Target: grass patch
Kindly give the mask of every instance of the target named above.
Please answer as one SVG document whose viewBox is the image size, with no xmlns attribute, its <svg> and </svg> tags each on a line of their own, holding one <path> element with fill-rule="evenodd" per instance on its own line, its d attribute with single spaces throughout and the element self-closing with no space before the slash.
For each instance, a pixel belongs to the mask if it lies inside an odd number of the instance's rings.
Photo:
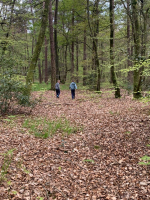
<svg viewBox="0 0 150 200">
<path fill-rule="evenodd" d="M 130 131 L 126 131 L 125 134 L 130 135 L 132 133 Z"/>
<path fill-rule="evenodd" d="M 144 156 L 141 158 L 139 158 L 143 161 L 138 163 L 140 165 L 150 165 L 150 157 L 146 155 Z"/>
<path fill-rule="evenodd" d="M 43 82 L 41 83 L 35 82 L 32 86 L 32 91 L 47 91 L 51 89 L 51 85 L 52 84 L 48 83 L 47 84 Z M 62 84 L 60 82 L 60 90 L 70 90 L 69 87 L 70 83 Z"/>
<path fill-rule="evenodd" d="M 50 83 L 47 83 L 47 84 L 43 82 L 44 83 L 39 84 L 41 83 L 35 82 L 32 86 L 32 91 L 45 91 L 50 90 L 51 86 Z"/>
<path fill-rule="evenodd" d="M 26 119 L 23 124 L 23 127 L 28 129 L 29 133 L 35 135 L 35 137 L 46 138 L 47 138 L 54 135 L 55 133 L 59 132 L 63 134 L 69 135 L 73 133 L 75 133 L 80 129 L 77 127 L 72 126 L 68 120 L 64 119 L 59 119 L 55 121 L 50 121 L 45 118 L 46 119 L 39 118 L 35 118 L 37 119 Z"/>
<path fill-rule="evenodd" d="M 100 149 L 100 146 L 96 145 L 95 144 L 94 149 Z"/>
<path fill-rule="evenodd" d="M 84 160 L 83 161 L 83 162 L 94 163 L 95 163 L 94 160 L 90 159 L 86 159 Z"/>
<path fill-rule="evenodd" d="M 6 153 L 2 154 L 4 156 L 3 163 L 1 167 L 0 176 L 0 182 L 4 181 L 6 178 L 5 177 L 8 171 L 8 169 L 12 161 L 13 155 L 13 153 L 15 149 L 10 149 L 12 150 L 8 150 Z"/>
<path fill-rule="evenodd" d="M 108 112 L 112 115 L 116 114 L 114 112 L 110 111 Z"/>
</svg>

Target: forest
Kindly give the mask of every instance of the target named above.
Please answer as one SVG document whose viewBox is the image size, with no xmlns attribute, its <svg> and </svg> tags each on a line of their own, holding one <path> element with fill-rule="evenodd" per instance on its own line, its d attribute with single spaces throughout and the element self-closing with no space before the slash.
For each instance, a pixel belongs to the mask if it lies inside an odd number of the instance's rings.
<svg viewBox="0 0 150 200">
<path fill-rule="evenodd" d="M 62 200 L 150 200 L 150 77 L 150 0 L 0 0 L 0 145 L 0 200 L 50 200 L 54 199 Z M 74 99 L 71 97 L 69 84 L 73 81 L 77 86 Z M 56 85 L 60 80 L 60 95 L 58 99 Z"/>
</svg>

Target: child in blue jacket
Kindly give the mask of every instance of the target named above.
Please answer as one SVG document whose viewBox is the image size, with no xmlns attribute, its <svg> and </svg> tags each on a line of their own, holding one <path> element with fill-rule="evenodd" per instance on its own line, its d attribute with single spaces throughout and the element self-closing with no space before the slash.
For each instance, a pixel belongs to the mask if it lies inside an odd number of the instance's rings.
<svg viewBox="0 0 150 200">
<path fill-rule="evenodd" d="M 60 92 L 60 81 L 59 79 L 55 85 L 56 93 L 56 97 L 59 98 Z"/>
<path fill-rule="evenodd" d="M 73 81 L 72 81 L 69 87 L 71 90 L 72 99 L 75 99 L 75 89 L 77 89 L 77 86 L 75 82 Z"/>
</svg>

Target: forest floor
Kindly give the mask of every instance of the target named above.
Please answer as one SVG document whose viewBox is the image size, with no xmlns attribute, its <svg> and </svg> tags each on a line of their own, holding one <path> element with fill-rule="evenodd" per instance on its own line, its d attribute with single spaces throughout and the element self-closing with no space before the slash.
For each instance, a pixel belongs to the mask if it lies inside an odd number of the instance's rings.
<svg viewBox="0 0 150 200">
<path fill-rule="evenodd" d="M 54 199 L 61 200 L 108 200 L 150 200 L 150 170 L 149 166 L 140 165 L 141 159 L 145 155 L 150 156 L 150 109 L 149 105 L 142 102 L 133 100 L 132 97 L 126 95 L 119 99 L 115 99 L 113 95 L 107 91 L 102 95 L 76 90 L 76 100 L 71 99 L 70 91 L 61 91 L 60 99 L 56 99 L 54 91 L 47 91 L 43 93 L 42 100 L 36 106 L 29 115 L 28 109 L 22 110 L 22 114 L 0 117 L 0 160 L 1 172 L 0 176 L 1 180 L 0 185 L 0 200 L 50 200 Z M 46 138 L 39 137 L 42 133 L 44 137 L 47 136 L 43 130 L 47 131 L 52 125 L 56 132 L 50 137 Z M 42 92 L 34 92 L 33 96 L 39 96 Z M 63 124 L 69 128 L 63 127 Z"/>
</svg>

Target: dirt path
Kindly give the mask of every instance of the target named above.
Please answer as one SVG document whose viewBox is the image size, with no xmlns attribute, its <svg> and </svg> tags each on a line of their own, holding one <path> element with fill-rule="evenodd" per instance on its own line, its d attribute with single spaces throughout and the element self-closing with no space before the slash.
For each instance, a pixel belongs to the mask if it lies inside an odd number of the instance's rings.
<svg viewBox="0 0 150 200">
<path fill-rule="evenodd" d="M 1 117 L 0 138 L 1 149 L 0 153 L 4 153 L 7 150 L 16 148 L 11 165 L 8 170 L 7 181 L 3 182 L 0 187 L 0 200 L 9 199 L 34 200 L 38 197 L 42 197 L 46 200 L 56 199 L 65 200 L 95 200 L 99 199 L 124 200 L 129 199 L 146 200 L 150 199 L 150 178 L 146 166 L 137 165 L 141 157 L 149 154 L 149 148 L 146 144 L 150 144 L 150 119 L 148 115 L 143 114 L 144 104 L 140 102 L 134 101 L 129 97 L 119 99 L 115 99 L 106 95 L 102 97 L 81 91 L 77 91 L 75 100 L 71 100 L 71 95 L 69 91 L 62 91 L 59 99 L 55 99 L 55 93 L 51 91 L 46 91 L 43 96 L 43 100 L 33 111 L 31 117 L 45 117 L 50 120 L 62 117 L 67 118 L 74 125 L 83 127 L 83 129 L 67 137 L 63 137 L 58 133 L 53 138 L 45 139 L 36 138 L 32 135 L 23 133 L 22 122 L 24 117 L 17 118 L 13 127 L 8 126 L 10 121 L 4 121 Z M 0 156 L 0 162 L 2 163 L 3 156 Z M 8 181 L 11 181 L 11 186 L 8 186 Z M 14 195 L 13 190 L 17 192 Z"/>
</svg>

